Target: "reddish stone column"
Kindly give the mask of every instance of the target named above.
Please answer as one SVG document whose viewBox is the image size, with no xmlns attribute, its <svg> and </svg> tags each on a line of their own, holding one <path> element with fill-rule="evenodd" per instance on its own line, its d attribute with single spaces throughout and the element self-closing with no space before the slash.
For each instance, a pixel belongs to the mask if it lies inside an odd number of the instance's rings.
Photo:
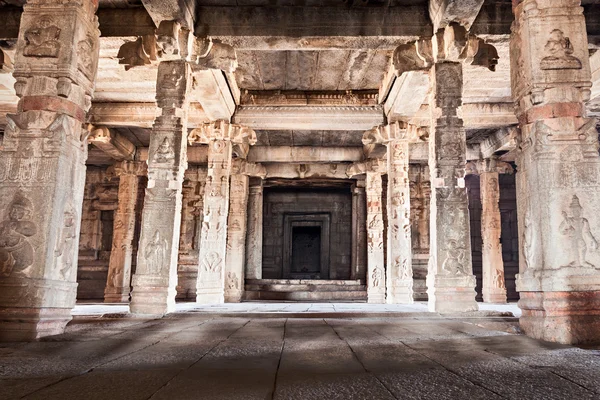
<svg viewBox="0 0 600 400">
<path fill-rule="evenodd" d="M 523 312 L 519 323 L 526 334 L 534 338 L 563 343 L 583 343 L 600 341 L 600 253 L 597 248 L 600 237 L 600 161 L 598 154 L 598 134 L 595 120 L 586 118 L 585 101 L 589 100 L 591 79 L 585 21 L 579 1 L 567 0 L 524 0 L 513 2 L 515 18 L 512 29 L 511 43 L 512 89 L 521 130 L 518 137 L 517 176 L 517 195 L 520 242 L 520 262 L 517 289 L 520 293 L 519 306 Z"/>
<path fill-rule="evenodd" d="M 133 161 L 122 161 L 115 164 L 115 172 L 119 179 L 119 187 L 118 204 L 113 225 L 113 238 L 104 301 L 108 303 L 128 303 L 130 292 L 132 258 L 133 254 L 133 243 L 136 219 L 140 176 L 147 173 L 146 167 L 144 163 Z"/>
<path fill-rule="evenodd" d="M 14 71 L 16 95 L 20 97 L 17 114 L 7 116 L 8 122 L 0 155 L 0 340 L 32 340 L 43 336 L 62 333 L 71 318 L 70 312 L 75 303 L 77 258 L 87 155 L 87 132 L 82 126 L 91 103 L 99 53 L 99 33 L 94 1 L 69 2 L 49 0 L 45 1 L 30 1 L 23 7 Z"/>
</svg>

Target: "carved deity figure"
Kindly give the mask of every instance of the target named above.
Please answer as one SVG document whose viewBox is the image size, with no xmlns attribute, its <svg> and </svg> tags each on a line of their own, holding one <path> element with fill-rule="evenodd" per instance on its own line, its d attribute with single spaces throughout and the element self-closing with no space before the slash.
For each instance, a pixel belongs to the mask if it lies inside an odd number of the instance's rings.
<svg viewBox="0 0 600 400">
<path fill-rule="evenodd" d="M 371 277 L 372 279 L 373 287 L 378 287 L 382 284 L 383 274 L 381 269 L 379 268 L 375 268 L 372 273 Z"/>
<path fill-rule="evenodd" d="M 463 263 L 465 256 L 465 248 L 459 247 L 458 242 L 454 239 L 449 239 L 446 252 L 446 258 L 443 263 L 442 269 L 448 273 L 457 275 L 465 273 L 464 268 L 465 268 Z"/>
<path fill-rule="evenodd" d="M 551 32 L 550 37 L 545 46 L 545 51 L 547 56 L 542 59 L 541 64 L 541 69 L 544 70 L 571 69 L 581 69 L 582 65 L 581 61 L 572 55 L 574 51 L 569 38 L 564 36 L 563 31 L 556 29 Z"/>
<path fill-rule="evenodd" d="M 165 262 L 165 257 L 167 252 L 168 244 L 166 240 L 161 238 L 159 230 L 157 230 L 151 242 L 148 243 L 145 248 L 144 255 L 147 261 L 148 265 L 148 273 L 153 274 L 159 274 L 162 269 Z"/>
<path fill-rule="evenodd" d="M 34 261 L 34 250 L 27 238 L 37 234 L 37 229 L 35 225 L 31 220 L 33 212 L 33 204 L 22 193 L 17 193 L 8 208 L 8 213 L 6 219 L 0 223 L 0 276 L 7 277 L 13 272 L 29 275 Z"/>
<path fill-rule="evenodd" d="M 93 38 L 88 36 L 85 40 L 83 40 L 78 43 L 79 63 L 80 67 L 87 76 L 91 78 L 90 74 L 93 72 L 94 62 L 94 47 L 95 47 Z"/>
<path fill-rule="evenodd" d="M 492 286 L 495 288 L 502 289 L 506 289 L 505 284 L 504 275 L 504 271 L 496 269 L 492 277 Z"/>
<path fill-rule="evenodd" d="M 587 219 L 582 217 L 582 207 L 577 196 L 574 194 L 569 208 L 571 212 L 571 217 L 566 211 L 562 211 L 563 219 L 559 227 L 561 234 L 571 237 L 571 247 L 575 252 L 575 259 L 568 266 L 583 266 L 594 267 L 592 264 L 586 261 L 587 248 L 588 244 L 594 250 L 598 248 L 598 243 L 591 231 L 589 223 Z"/>
<path fill-rule="evenodd" d="M 172 146 L 170 142 L 168 137 L 165 137 L 162 143 L 158 147 L 154 156 L 154 162 L 159 163 L 166 163 L 171 161 L 175 159 L 175 154 Z"/>
<path fill-rule="evenodd" d="M 76 237 L 76 226 L 77 218 L 75 212 L 71 206 L 67 206 L 64 213 L 64 222 L 59 242 L 55 251 L 55 255 L 58 257 L 62 257 L 59 271 L 61 279 L 66 279 L 73 265 L 74 249 L 74 245 Z"/>
<path fill-rule="evenodd" d="M 24 56 L 45 57 L 58 57 L 60 47 L 59 36 L 60 38 L 61 29 L 56 26 L 48 16 L 42 16 L 37 22 L 36 26 L 27 30 L 24 35 L 26 45 L 23 51 Z"/>
</svg>

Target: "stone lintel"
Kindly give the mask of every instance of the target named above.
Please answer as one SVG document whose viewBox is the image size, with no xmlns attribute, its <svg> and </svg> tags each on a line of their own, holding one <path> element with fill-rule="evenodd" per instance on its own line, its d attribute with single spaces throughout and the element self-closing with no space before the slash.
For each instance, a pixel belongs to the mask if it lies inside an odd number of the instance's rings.
<svg viewBox="0 0 600 400">
<path fill-rule="evenodd" d="M 136 153 L 136 146 L 132 143 L 124 136 L 106 127 L 94 127 L 87 141 L 104 152 L 117 161 L 128 160 L 133 160 Z"/>
<path fill-rule="evenodd" d="M 265 163 L 307 163 L 330 162 L 351 162 L 363 160 L 363 149 L 359 147 L 322 147 L 300 146 L 254 146 L 250 148 L 248 156 L 248 161 Z"/>
<path fill-rule="evenodd" d="M 230 87 L 223 71 L 215 69 L 208 69 L 206 70 L 196 71 L 194 74 L 196 84 L 192 93 L 192 98 L 200 104 L 209 120 L 221 120 L 230 121 L 233 114 L 236 108 L 236 102 L 231 92 Z"/>
<path fill-rule="evenodd" d="M 183 26 L 190 30 L 193 29 L 195 17 L 195 2 L 187 0 L 142 0 L 142 3 L 157 27 L 163 21 L 177 21 Z"/>
<path fill-rule="evenodd" d="M 95 125 L 112 126 L 131 126 L 145 128 L 151 128 L 157 115 L 159 115 L 160 111 L 155 103 L 102 102 L 94 102 L 89 113 L 90 122 Z M 208 119 L 202 107 L 199 103 L 191 103 L 188 109 L 188 127 L 193 128 L 207 121 Z"/>
<path fill-rule="evenodd" d="M 383 107 L 379 106 L 354 106 L 311 106 L 301 107 L 283 106 L 279 107 L 273 106 L 240 106 L 233 118 L 233 122 L 245 125 L 258 130 L 365 130 L 384 123 Z"/>
<path fill-rule="evenodd" d="M 427 100 L 427 94 L 429 90 L 429 74 L 425 71 L 409 71 L 396 78 L 393 83 L 390 89 L 384 104 L 384 112 L 389 121 L 393 122 L 399 119 L 407 120 L 413 117 Z"/>
<path fill-rule="evenodd" d="M 475 20 L 485 0 L 429 0 L 429 13 L 432 23 L 433 21 L 434 32 L 445 27 L 450 23 L 455 22 L 469 29 Z"/>
</svg>

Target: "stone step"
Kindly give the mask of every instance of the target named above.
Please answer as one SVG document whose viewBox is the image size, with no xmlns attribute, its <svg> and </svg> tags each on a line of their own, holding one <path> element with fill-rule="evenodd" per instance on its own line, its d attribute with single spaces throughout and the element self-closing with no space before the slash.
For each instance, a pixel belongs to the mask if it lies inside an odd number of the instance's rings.
<svg viewBox="0 0 600 400">
<path fill-rule="evenodd" d="M 366 285 L 359 280 L 317 280 L 295 279 L 246 279 L 244 300 L 280 300 L 303 301 L 366 301 L 367 297 Z"/>
<path fill-rule="evenodd" d="M 331 291 L 327 292 L 295 291 L 245 291 L 244 296 L 244 300 L 254 300 L 305 301 L 367 301 L 367 292 L 362 290 L 357 291 Z"/>
</svg>

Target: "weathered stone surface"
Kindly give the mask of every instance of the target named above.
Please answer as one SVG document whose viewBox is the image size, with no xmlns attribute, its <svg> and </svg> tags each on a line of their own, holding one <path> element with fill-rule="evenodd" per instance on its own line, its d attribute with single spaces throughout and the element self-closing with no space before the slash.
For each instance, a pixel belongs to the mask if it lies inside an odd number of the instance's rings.
<svg viewBox="0 0 600 400">
<path fill-rule="evenodd" d="M 247 225 L 246 240 L 245 271 L 245 279 L 262 279 L 262 265 L 263 255 L 262 251 L 263 235 L 263 180 L 254 178 L 250 183 L 248 197 Z"/>
<path fill-rule="evenodd" d="M 432 88 L 430 97 L 431 123 L 429 142 L 429 165 L 431 180 L 430 255 L 427 282 L 429 307 L 430 311 L 445 312 L 463 312 L 477 310 L 475 299 L 475 278 L 472 273 L 470 233 L 467 195 L 464 183 L 465 147 L 465 132 L 458 110 L 461 104 L 462 86 L 462 65 L 457 63 L 439 63 L 432 66 L 431 77 Z"/>
<path fill-rule="evenodd" d="M 594 211 L 599 207 L 597 194 L 600 177 L 600 159 L 598 155 L 598 136 L 595 120 L 586 118 L 584 103 L 590 96 L 591 79 L 584 19 L 579 1 L 537 1 L 525 0 L 514 6 L 515 19 L 511 41 L 512 85 L 521 132 L 517 137 L 518 155 L 517 195 L 520 239 L 520 271 L 517 281 L 523 312 L 521 323 L 525 332 L 533 337 L 565 343 L 578 343 L 598 341 L 598 290 L 600 286 L 599 260 L 596 250 L 600 220 Z"/>
<path fill-rule="evenodd" d="M 367 229 L 367 290 L 369 303 L 385 303 L 386 297 L 386 279 L 384 249 L 384 231 L 381 172 L 372 168 L 366 171 Z"/>
<path fill-rule="evenodd" d="M 95 15 L 95 6 L 92 2 L 63 4 L 53 1 L 31 1 L 24 7 L 17 45 L 14 68 L 16 94 L 20 98 L 16 115 L 7 116 L 7 127 L 0 152 L 0 209 L 4 211 L 0 223 L 0 338 L 4 340 L 31 340 L 42 336 L 60 333 L 71 318 L 70 311 L 75 302 L 77 255 L 85 178 L 85 161 L 87 154 L 86 131 L 81 127 L 89 108 L 97 69 L 99 32 Z"/>
<path fill-rule="evenodd" d="M 112 246 L 104 299 L 108 303 L 129 302 L 133 252 L 134 248 L 133 244 L 136 222 L 140 181 L 139 177 L 147 174 L 146 165 L 139 162 L 129 161 L 123 161 L 114 166 L 116 174 L 119 178 L 118 206 L 114 218 Z"/>
<path fill-rule="evenodd" d="M 185 170 L 187 166 L 187 107 L 192 84 L 191 69 L 185 61 L 163 61 L 159 67 L 156 100 L 163 113 L 155 121 L 151 138 L 148 165 L 148 186 L 145 197 L 136 273 L 133 278 L 133 287 L 130 311 L 139 314 L 162 315 L 174 310 L 176 293 L 178 256 L 182 202 L 182 184 Z"/>
</svg>

